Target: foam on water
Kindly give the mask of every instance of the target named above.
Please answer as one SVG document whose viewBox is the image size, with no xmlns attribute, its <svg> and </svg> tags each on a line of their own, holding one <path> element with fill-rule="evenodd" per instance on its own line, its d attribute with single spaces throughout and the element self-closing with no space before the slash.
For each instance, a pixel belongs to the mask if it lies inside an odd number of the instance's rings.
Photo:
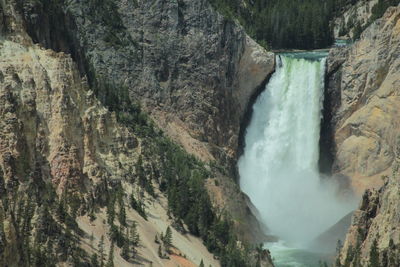
<svg viewBox="0 0 400 267">
<path fill-rule="evenodd" d="M 241 189 L 248 195 L 259 212 L 262 220 L 271 232 L 292 246 L 297 247 L 307 247 L 308 243 L 354 208 L 354 202 L 338 200 L 336 184 L 329 179 L 321 179 L 318 170 L 320 125 L 322 108 L 325 67 L 325 56 L 317 53 L 303 53 L 301 54 L 282 54 L 277 57 L 277 68 L 270 80 L 265 90 L 258 98 L 253 107 L 253 116 L 246 132 L 244 153 L 238 163 Z"/>
</svg>

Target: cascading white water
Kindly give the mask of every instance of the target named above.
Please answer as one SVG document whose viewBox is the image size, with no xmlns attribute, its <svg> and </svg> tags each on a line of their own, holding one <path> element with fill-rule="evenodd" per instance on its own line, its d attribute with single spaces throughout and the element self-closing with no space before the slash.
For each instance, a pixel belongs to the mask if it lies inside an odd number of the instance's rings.
<svg viewBox="0 0 400 267">
<path fill-rule="evenodd" d="M 351 210 L 353 206 L 342 203 L 335 196 L 335 186 L 326 182 L 322 183 L 318 170 L 320 125 L 323 94 L 325 63 L 325 57 L 317 54 L 305 54 L 307 58 L 299 54 L 283 54 L 277 57 L 277 68 L 266 88 L 254 104 L 252 119 L 246 133 L 244 153 L 239 161 L 240 184 L 242 189 L 250 198 L 260 213 L 261 218 L 272 234 L 296 246 L 303 246 L 329 227 Z"/>
</svg>

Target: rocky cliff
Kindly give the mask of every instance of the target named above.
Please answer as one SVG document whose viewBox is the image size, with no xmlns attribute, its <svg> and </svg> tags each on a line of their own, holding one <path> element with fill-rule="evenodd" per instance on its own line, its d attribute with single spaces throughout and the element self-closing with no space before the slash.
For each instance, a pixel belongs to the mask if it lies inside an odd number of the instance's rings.
<svg viewBox="0 0 400 267">
<path fill-rule="evenodd" d="M 340 9 L 339 15 L 335 18 L 333 22 L 334 30 L 334 38 L 348 38 L 352 39 L 357 33 L 357 31 L 361 31 L 361 29 L 366 27 L 370 23 L 370 19 L 372 15 L 372 10 L 374 6 L 378 3 L 378 0 L 363 0 L 359 1 L 351 1 Z"/>
<path fill-rule="evenodd" d="M 35 41 L 56 51 L 70 52 L 78 64 L 82 74 L 87 75 L 90 84 L 100 87 L 105 83 L 118 87 L 124 87 L 132 100 L 140 102 L 145 110 L 151 113 L 156 122 L 179 141 L 188 150 L 205 160 L 219 159 L 228 161 L 236 156 L 239 126 L 249 99 L 258 85 L 272 72 L 274 65 L 273 53 L 268 53 L 248 37 L 240 27 L 216 13 L 206 1 L 122 1 L 104 1 L 68 1 L 61 5 L 56 1 L 51 1 L 54 5 L 45 5 L 38 1 L 20 1 L 20 7 L 29 33 Z M 111 93 L 100 89 L 99 99 L 110 97 Z"/>
<path fill-rule="evenodd" d="M 328 83 L 326 95 L 326 107 L 329 112 L 331 154 L 333 174 L 344 180 L 349 179 L 352 188 L 359 194 L 363 194 L 364 190 L 368 189 L 364 194 L 359 208 L 353 215 L 352 222 L 337 263 L 346 266 L 399 266 L 399 205 L 400 201 L 399 196 L 399 123 L 398 108 L 400 104 L 399 92 L 400 80 L 400 6 L 389 8 L 382 18 L 370 25 L 361 35 L 361 39 L 348 48 L 338 48 L 331 50 L 328 60 Z"/>
<path fill-rule="evenodd" d="M 35 260 L 36 265 L 60 261 L 66 264 L 102 260 L 102 253 L 114 251 L 116 265 L 137 264 L 157 265 L 198 264 L 203 259 L 205 264 L 219 265 L 198 238 L 188 233 L 203 237 L 208 248 L 221 256 L 220 261 L 234 263 L 234 257 L 224 254 L 220 249 L 245 253 L 245 248 L 231 238 L 230 219 L 243 240 L 257 242 L 264 238 L 260 227 L 251 212 L 245 197 L 234 183 L 231 175 L 238 144 L 239 129 L 250 97 L 273 69 L 274 57 L 247 37 L 243 30 L 214 12 L 206 1 L 60 1 L 8 1 L 0 3 L 0 104 L 0 189 L 2 199 L 0 213 L 0 263 L 14 266 Z M 174 225 L 172 250 L 160 241 L 154 243 L 154 236 L 161 236 L 169 225 Z M 123 232 L 135 228 L 140 237 L 140 246 L 135 246 Z M 189 156 L 165 137 L 158 127 L 203 162 Z M 202 193 L 204 181 L 199 182 L 200 177 L 205 179 L 214 207 L 210 212 L 209 196 Z M 150 113 L 156 125 L 142 111 Z M 170 253 L 170 260 L 166 260 L 167 249 Z M 101 258 L 89 259 L 90 255 Z"/>
<path fill-rule="evenodd" d="M 206 0 L 198 1 L 150 1 L 70 1 L 66 2 L 52 1 L 48 5 L 41 1 L 18 1 L 18 8 L 23 16 L 25 27 L 33 41 L 53 50 L 70 53 L 77 64 L 82 76 L 86 76 L 96 95 L 107 107 L 118 105 L 126 96 L 133 103 L 139 103 L 161 129 L 187 151 L 205 162 L 213 161 L 222 166 L 230 177 L 235 176 L 236 162 L 240 129 L 250 98 L 256 93 L 257 89 L 274 69 L 274 55 L 267 52 L 246 35 L 243 29 L 215 12 Z M 243 209 L 238 213 L 245 214 Z M 235 202 L 228 206 L 236 206 Z"/>
<path fill-rule="evenodd" d="M 398 111 L 399 99 L 397 90 L 399 85 L 399 63 L 398 59 L 399 51 L 399 19 L 398 8 L 390 8 L 383 18 L 371 25 L 362 35 L 360 40 L 350 47 L 332 49 L 328 58 L 328 83 L 326 95 L 328 104 L 326 108 L 331 114 L 330 123 L 332 136 L 331 145 L 335 160 L 333 164 L 333 173 L 350 178 L 352 187 L 361 195 L 365 189 L 373 187 L 378 188 L 382 183 L 382 176 L 392 175 L 392 166 L 396 161 L 398 152 L 396 149 L 398 142 L 397 132 L 399 128 Z"/>
</svg>

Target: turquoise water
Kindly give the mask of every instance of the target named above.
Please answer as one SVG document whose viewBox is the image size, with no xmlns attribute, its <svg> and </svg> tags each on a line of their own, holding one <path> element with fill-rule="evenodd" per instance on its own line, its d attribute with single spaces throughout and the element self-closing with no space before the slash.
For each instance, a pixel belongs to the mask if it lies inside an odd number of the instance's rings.
<svg viewBox="0 0 400 267">
<path fill-rule="evenodd" d="M 278 56 L 280 55 L 291 58 L 301 59 L 305 59 L 311 61 L 319 61 L 324 58 L 328 56 L 328 50 L 320 50 L 318 51 L 311 51 L 313 52 L 307 51 L 291 52 L 287 52 L 279 53 Z"/>
<path fill-rule="evenodd" d="M 309 250 L 299 248 L 295 248 L 287 246 L 280 241 L 276 243 L 269 243 L 264 246 L 269 249 L 271 253 L 274 263 L 276 267 L 320 267 L 320 263 L 326 262 L 329 265 L 333 260 L 333 255 L 325 253 L 309 251 Z"/>
</svg>

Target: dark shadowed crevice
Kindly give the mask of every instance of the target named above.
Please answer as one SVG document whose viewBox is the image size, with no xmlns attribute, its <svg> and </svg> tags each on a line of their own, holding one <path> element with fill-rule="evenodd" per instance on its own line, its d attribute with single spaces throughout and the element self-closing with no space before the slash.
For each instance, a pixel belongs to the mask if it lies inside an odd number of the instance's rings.
<svg viewBox="0 0 400 267">
<path fill-rule="evenodd" d="M 242 154 L 243 154 L 245 145 L 245 137 L 247 128 L 250 124 L 253 112 L 253 106 L 261 93 L 264 92 L 269 81 L 275 71 L 275 70 L 268 74 L 261 84 L 257 87 L 252 95 L 249 100 L 244 114 L 242 120 L 240 124 L 239 136 L 238 136 L 237 159 L 239 159 Z M 237 161 L 235 164 L 235 174 L 234 172 L 235 181 L 238 182 L 240 178 L 237 166 Z"/>
<path fill-rule="evenodd" d="M 334 114 L 339 107 L 340 102 L 340 84 L 333 84 L 341 80 L 339 76 L 340 76 L 340 65 L 339 67 L 330 72 L 325 74 L 324 91 L 324 98 L 320 132 L 319 149 L 320 149 L 319 156 L 319 169 L 320 173 L 325 174 L 330 176 L 332 173 L 336 151 L 335 150 L 334 129 L 335 121 Z"/>
<path fill-rule="evenodd" d="M 50 49 L 56 52 L 63 52 L 67 54 L 70 54 L 74 62 L 76 62 L 78 69 L 82 77 L 86 76 L 90 86 L 93 86 L 94 80 L 93 74 L 85 55 L 86 54 L 84 49 L 81 45 L 76 34 L 78 30 L 75 21 L 74 17 L 70 15 L 68 11 L 64 10 L 63 4 L 58 2 L 51 2 L 45 5 L 40 2 L 37 2 L 32 5 L 25 5 L 23 0 L 19 0 L 16 7 L 20 14 L 22 14 L 23 21 L 26 31 L 31 38 L 33 42 L 39 44 L 45 48 Z"/>
<path fill-rule="evenodd" d="M 245 138 L 246 130 L 249 125 L 250 124 L 253 112 L 253 106 L 256 101 L 261 93 L 265 90 L 268 83 L 275 70 L 270 73 L 256 89 L 250 98 L 248 103 L 240 125 L 240 128 L 238 142 L 237 158 L 238 158 L 243 154 L 245 145 Z"/>
</svg>

